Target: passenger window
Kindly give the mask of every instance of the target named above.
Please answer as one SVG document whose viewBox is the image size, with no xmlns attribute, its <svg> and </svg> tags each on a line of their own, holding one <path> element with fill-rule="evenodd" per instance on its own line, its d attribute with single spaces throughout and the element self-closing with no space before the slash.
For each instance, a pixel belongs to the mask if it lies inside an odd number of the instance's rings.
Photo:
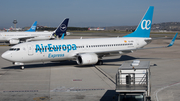
<svg viewBox="0 0 180 101">
<path fill-rule="evenodd" d="M 19 48 L 10 48 L 9 51 L 19 51 L 21 49 Z"/>
</svg>

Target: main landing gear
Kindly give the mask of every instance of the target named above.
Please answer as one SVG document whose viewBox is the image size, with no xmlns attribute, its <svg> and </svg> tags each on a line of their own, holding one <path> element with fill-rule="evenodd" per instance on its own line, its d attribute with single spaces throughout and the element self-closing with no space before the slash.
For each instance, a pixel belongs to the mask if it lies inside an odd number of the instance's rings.
<svg viewBox="0 0 180 101">
<path fill-rule="evenodd" d="M 101 60 L 97 60 L 99 61 L 95 64 L 98 65 L 103 65 L 103 61 Z"/>
</svg>

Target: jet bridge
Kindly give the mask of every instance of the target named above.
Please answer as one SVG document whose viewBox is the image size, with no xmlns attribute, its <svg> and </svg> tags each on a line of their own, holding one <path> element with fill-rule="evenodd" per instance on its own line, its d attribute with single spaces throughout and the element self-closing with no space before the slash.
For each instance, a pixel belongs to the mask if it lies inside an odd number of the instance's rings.
<svg viewBox="0 0 180 101">
<path fill-rule="evenodd" d="M 118 94 L 118 101 L 150 101 L 151 97 L 150 96 L 151 92 L 150 75 L 150 62 L 148 61 L 143 61 L 136 60 L 132 61 L 124 62 L 118 69 L 118 71 L 116 75 L 116 91 Z"/>
</svg>

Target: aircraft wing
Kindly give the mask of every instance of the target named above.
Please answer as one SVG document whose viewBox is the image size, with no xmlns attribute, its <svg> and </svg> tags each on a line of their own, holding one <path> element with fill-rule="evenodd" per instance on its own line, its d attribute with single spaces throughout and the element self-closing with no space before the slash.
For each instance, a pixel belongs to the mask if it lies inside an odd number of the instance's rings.
<svg viewBox="0 0 180 101">
<path fill-rule="evenodd" d="M 178 34 L 179 33 L 176 33 L 172 40 L 169 44 L 170 45 L 165 46 L 155 47 L 150 47 L 144 48 L 132 49 L 132 51 L 135 50 L 150 49 L 161 48 L 167 48 L 173 46 L 173 45 Z M 147 41 L 152 41 L 150 40 L 144 40 Z M 127 49 L 127 51 L 128 51 L 128 50 Z"/>
<path fill-rule="evenodd" d="M 143 49 L 148 49 L 161 48 L 165 48 L 173 46 L 173 45 L 178 34 L 179 33 L 176 33 L 169 45 L 165 46 L 157 47 L 153 47 L 141 48 L 140 48 L 136 50 Z"/>
<path fill-rule="evenodd" d="M 38 36 L 27 36 L 23 37 L 25 36 L 21 37 L 13 38 L 12 39 L 24 41 L 27 39 L 34 38 Z"/>
<path fill-rule="evenodd" d="M 132 53 L 133 51 L 145 49 L 150 49 L 161 48 L 165 48 L 173 46 L 174 43 L 178 33 L 176 33 L 176 34 L 173 38 L 169 45 L 165 46 L 157 47 L 153 47 L 141 48 L 135 49 L 121 50 L 105 51 L 97 52 L 91 52 L 97 54 L 99 58 L 104 57 L 102 56 L 112 55 L 123 54 Z M 85 53 L 81 52 L 83 53 L 79 53 L 75 55 L 75 57 L 79 55 L 80 54 L 87 54 Z M 148 40 L 145 41 L 152 41 L 148 39 Z"/>
</svg>

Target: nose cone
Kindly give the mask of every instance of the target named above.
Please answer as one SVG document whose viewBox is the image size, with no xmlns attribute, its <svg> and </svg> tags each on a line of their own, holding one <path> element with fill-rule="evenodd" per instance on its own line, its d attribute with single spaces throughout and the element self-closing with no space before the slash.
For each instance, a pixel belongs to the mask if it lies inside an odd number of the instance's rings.
<svg viewBox="0 0 180 101">
<path fill-rule="evenodd" d="M 4 59 L 5 58 L 5 54 L 4 53 L 0 56 Z"/>
<path fill-rule="evenodd" d="M 11 53 L 7 51 L 5 52 L 1 55 L 2 58 L 6 60 L 11 61 Z"/>
</svg>

